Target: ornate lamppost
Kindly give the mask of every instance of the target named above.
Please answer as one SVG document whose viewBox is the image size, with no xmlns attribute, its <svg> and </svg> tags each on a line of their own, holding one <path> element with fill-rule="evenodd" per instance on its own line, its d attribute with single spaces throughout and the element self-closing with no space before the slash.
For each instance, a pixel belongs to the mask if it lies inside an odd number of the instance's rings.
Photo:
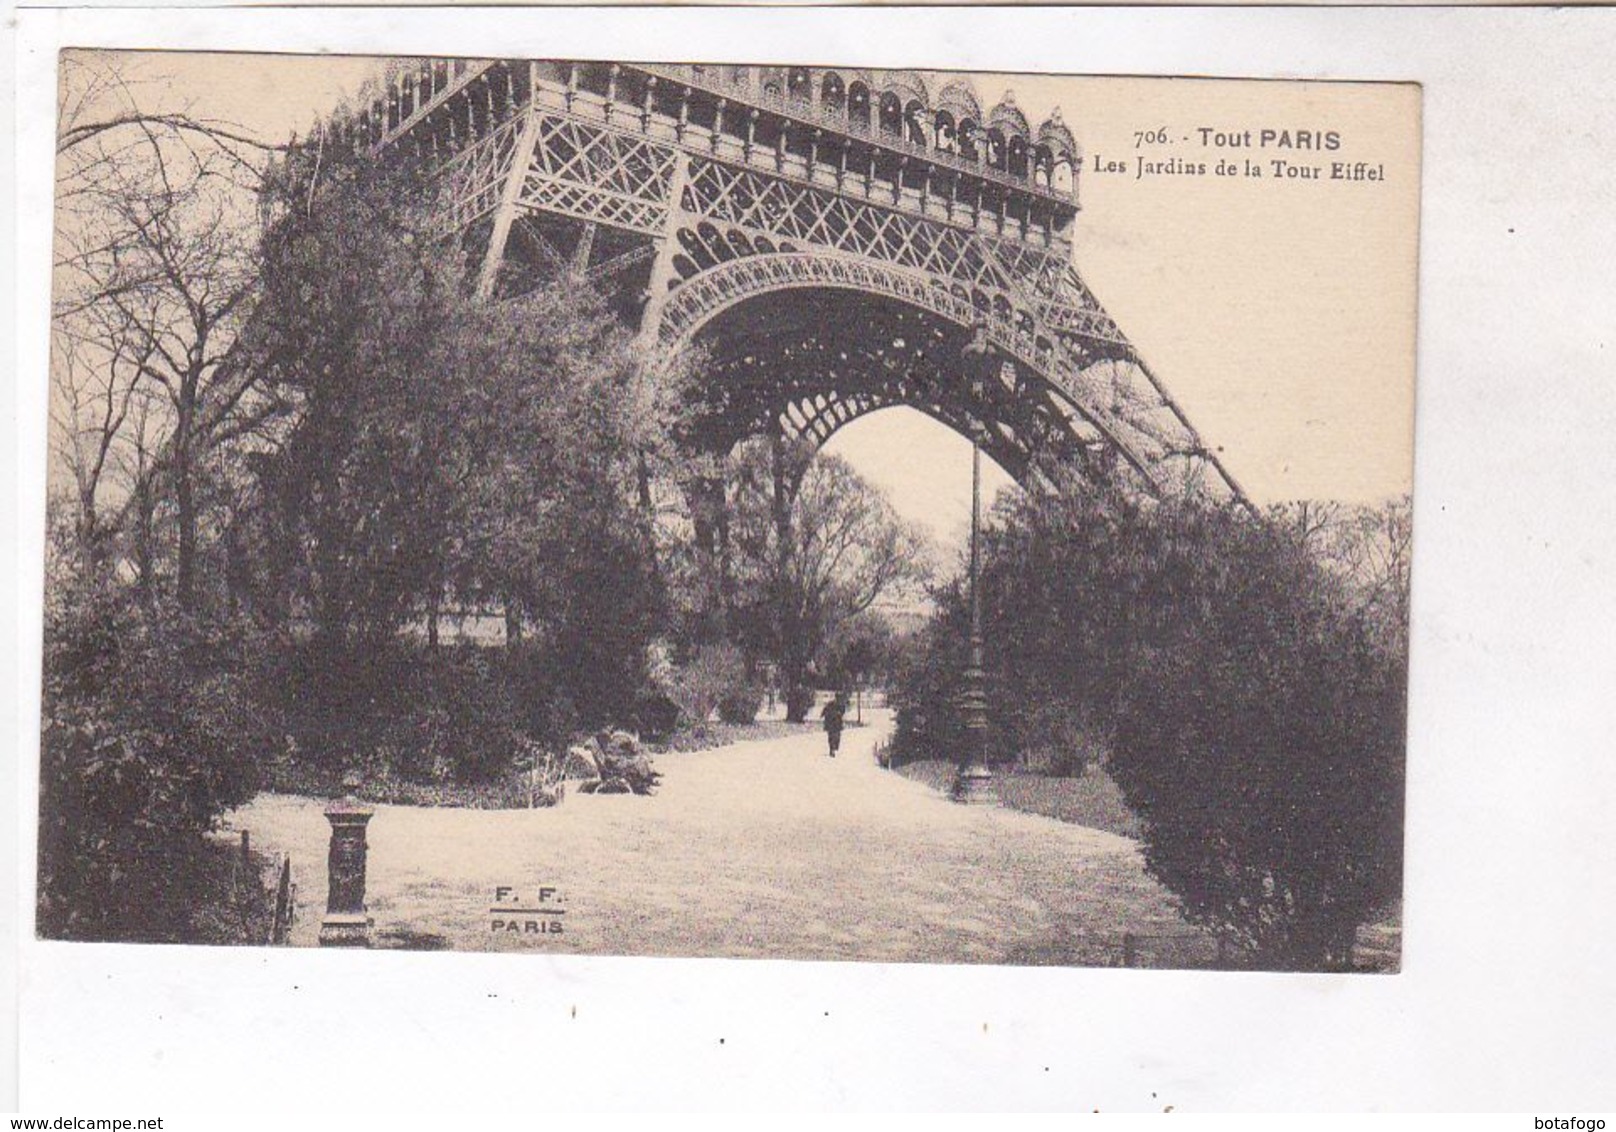
<svg viewBox="0 0 1616 1132">
<path fill-rule="evenodd" d="M 980 599 L 980 559 L 981 449 L 979 429 L 972 429 L 972 497 L 969 569 L 969 649 L 967 665 L 962 673 L 962 688 L 957 701 L 963 720 L 966 744 L 953 787 L 953 800 L 964 804 L 997 805 L 999 800 L 987 759 L 988 725 Z M 962 350 L 973 400 L 979 408 L 986 400 L 988 378 L 997 371 L 999 360 L 987 335 L 986 322 L 979 321 L 974 325 L 972 339 Z"/>
</svg>

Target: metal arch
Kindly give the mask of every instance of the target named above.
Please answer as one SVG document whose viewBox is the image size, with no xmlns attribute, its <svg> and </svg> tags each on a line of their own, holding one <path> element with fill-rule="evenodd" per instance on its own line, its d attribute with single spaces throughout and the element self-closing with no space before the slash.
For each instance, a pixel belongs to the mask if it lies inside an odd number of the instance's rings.
<svg viewBox="0 0 1616 1132">
<path fill-rule="evenodd" d="M 784 416 L 789 432 L 810 435 L 822 444 L 839 425 L 874 409 L 902 405 L 921 410 L 963 435 L 975 435 L 978 429 L 988 430 L 1005 453 L 994 455 L 1005 466 L 1031 466 L 1040 451 L 1058 435 L 1082 451 L 1106 440 L 1060 390 L 1036 376 L 1016 389 L 1020 421 L 983 411 L 967 397 L 956 404 L 938 396 L 906 396 L 902 389 L 928 390 L 938 378 L 906 368 L 897 357 L 863 343 L 820 343 L 818 353 L 836 355 L 822 371 L 811 362 L 792 368 L 783 388 L 790 393 Z M 738 364 L 745 368 L 758 346 L 730 342 L 734 352 L 716 357 L 716 375 L 728 375 Z M 844 388 L 843 379 L 854 380 L 870 366 L 886 370 L 887 380 L 877 380 L 875 388 Z M 871 403 L 848 416 L 848 411 L 867 398 Z M 795 361 L 789 348 L 780 364 Z M 939 377 L 947 377 L 947 368 L 935 366 Z M 855 371 L 846 369 L 856 353 Z"/>
<path fill-rule="evenodd" d="M 1029 402 L 1025 407 L 1030 420 L 1017 420 L 981 410 L 993 407 L 944 396 L 916 396 L 936 380 L 927 374 L 912 372 L 878 350 L 848 345 L 859 352 L 857 372 L 863 373 L 873 366 L 886 374 L 872 385 L 847 387 L 841 381 L 859 379 L 834 361 L 828 369 L 810 363 L 793 367 L 782 389 L 786 397 L 778 408 L 759 404 L 764 413 L 750 419 L 754 425 L 772 424 L 784 435 L 823 447 L 840 428 L 873 411 L 900 406 L 916 409 L 964 437 L 976 437 L 994 459 L 1018 478 L 1035 474 L 1039 454 L 1059 436 L 1082 450 L 1096 442 L 1092 436 L 1073 433 L 1071 420 L 1054 403 L 1042 408 Z M 723 377 L 746 362 L 734 358 L 718 366 L 715 376 Z M 837 351 L 842 362 L 849 360 L 847 352 Z M 1049 389 L 1051 399 L 1059 396 Z"/>
<path fill-rule="evenodd" d="M 566 107 L 530 103 L 461 150 L 438 168 L 444 235 L 488 217 L 538 212 L 619 228 L 651 239 L 657 250 L 644 326 L 669 344 L 693 336 L 708 320 L 748 297 L 796 287 L 830 288 L 887 296 L 965 328 L 985 319 L 988 336 L 1023 373 L 1034 375 L 1121 455 L 1152 491 L 1162 492 L 1172 477 L 1170 465 L 1182 459 L 1208 466 L 1228 493 L 1244 502 L 1244 493 L 1080 278 L 1067 256 L 1007 236 L 955 224 L 953 198 L 899 202 L 900 187 L 890 205 L 843 191 L 845 168 L 830 182 L 789 170 L 782 157 L 774 170 L 759 168 L 751 154 L 692 153 L 680 134 L 652 139 L 643 113 L 638 131 L 613 120 L 587 121 L 571 112 L 570 95 Z M 795 250 L 753 253 L 697 271 L 687 280 L 670 279 L 678 229 L 705 223 Z M 487 260 L 497 266 L 504 238 L 496 224 Z"/>
<path fill-rule="evenodd" d="M 843 428 L 872 413 L 891 408 L 904 407 L 919 412 L 968 440 L 970 436 L 968 421 L 953 418 L 937 405 L 889 398 L 878 392 L 862 392 L 851 398 L 839 396 L 822 411 L 800 428 L 792 427 L 796 435 L 822 449 Z M 995 430 L 989 429 L 994 434 L 982 442 L 983 451 L 1017 480 L 1036 472 L 1036 461 L 1030 453 L 1019 452 Z M 829 420 L 829 426 L 822 430 L 816 427 L 821 420 Z M 832 412 L 838 406 L 848 406 L 847 412 Z"/>
<path fill-rule="evenodd" d="M 1035 374 L 1057 390 L 1123 456 L 1154 492 L 1163 488 L 1148 456 L 1121 439 L 1107 412 L 1094 403 L 1094 397 L 1081 397 L 1037 359 L 1032 333 L 1018 331 L 1014 325 L 952 294 L 944 282 L 860 259 L 812 252 L 760 254 L 723 263 L 694 275 L 671 293 L 663 309 L 657 333 L 662 344 L 671 349 L 688 342 L 713 318 L 744 301 L 771 292 L 799 288 L 829 288 L 885 296 L 913 305 L 968 329 L 985 319 L 989 339 L 1019 366 Z M 1065 355 L 1065 347 L 1052 347 L 1045 356 Z M 1076 384 L 1083 380 L 1075 362 L 1070 362 Z M 1114 422 L 1144 433 L 1143 429 L 1119 418 Z"/>
</svg>

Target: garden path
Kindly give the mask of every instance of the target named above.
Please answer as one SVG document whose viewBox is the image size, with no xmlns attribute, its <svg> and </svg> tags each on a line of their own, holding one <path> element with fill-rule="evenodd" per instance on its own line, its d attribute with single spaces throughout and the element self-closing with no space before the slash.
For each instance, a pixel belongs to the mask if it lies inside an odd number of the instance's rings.
<svg viewBox="0 0 1616 1132">
<path fill-rule="evenodd" d="M 1122 933 L 1175 933 L 1185 929 L 1166 892 L 1146 875 L 1137 843 L 1123 837 L 1022 812 L 956 805 L 931 788 L 879 768 L 874 745 L 890 735 L 890 716 L 878 710 L 868 726 L 847 730 L 839 759 L 826 758 L 823 734 L 816 732 L 655 757 L 663 780 L 654 796 L 569 794 L 558 808 L 504 811 L 378 805 L 369 829 L 368 902 L 378 944 L 475 950 L 945 962 L 1115 964 Z M 264 853 L 291 853 L 299 887 L 293 945 L 314 945 L 323 908 L 328 827 L 319 800 L 266 793 L 231 815 Z M 507 906 L 561 908 L 564 916 L 494 912 L 499 887 Z"/>
</svg>

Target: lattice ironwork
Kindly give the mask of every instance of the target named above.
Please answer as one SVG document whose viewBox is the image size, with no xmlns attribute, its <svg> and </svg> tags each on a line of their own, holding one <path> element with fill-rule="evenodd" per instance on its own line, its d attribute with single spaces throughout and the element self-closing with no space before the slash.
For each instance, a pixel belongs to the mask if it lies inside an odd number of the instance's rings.
<svg viewBox="0 0 1616 1132">
<path fill-rule="evenodd" d="M 989 455 L 1019 479 L 1033 478 L 1041 459 L 1080 460 L 1103 435 L 1085 422 L 1065 416 L 1048 390 L 1007 382 L 975 386 L 953 364 L 967 335 L 928 313 L 903 304 L 852 298 L 838 302 L 822 291 L 798 301 L 764 299 L 768 332 L 756 332 L 749 325 L 725 327 L 713 345 L 703 419 L 708 422 L 704 442 L 721 450 L 750 434 L 774 431 L 822 445 L 841 427 L 868 413 L 893 405 L 907 405 L 982 443 Z M 863 307 L 866 317 L 849 327 L 843 314 Z"/>
<path fill-rule="evenodd" d="M 514 153 L 522 124 L 520 116 L 508 120 L 446 162 L 438 174 L 443 203 L 439 213 L 439 225 L 444 232 L 458 232 L 493 212 L 500 203 L 502 189 L 512 170 Z"/>
<path fill-rule="evenodd" d="M 1045 250 L 1010 241 L 977 236 L 990 251 L 1005 277 L 1014 281 L 1026 304 L 1036 311 L 1038 319 L 1052 330 L 1065 335 L 1123 344 L 1128 340 L 1082 281 L 1076 270 L 1068 261 Z"/>
<path fill-rule="evenodd" d="M 849 420 L 890 403 L 912 403 L 991 444 L 1004 462 L 1027 466 L 1030 451 L 1058 449 L 1084 458 L 1097 443 L 1111 447 L 1154 488 L 1165 488 L 1210 466 L 1212 483 L 1240 493 L 1073 268 L 1065 252 L 981 231 L 973 208 L 933 197 L 882 206 L 855 172 L 861 191 L 839 192 L 835 185 L 765 168 L 750 147 L 726 158 L 695 150 L 680 129 L 671 138 L 649 137 L 650 111 L 613 121 L 582 116 L 568 99 L 564 106 L 530 103 L 443 165 L 446 228 L 459 231 L 497 212 L 507 230 L 517 213 L 553 217 L 562 225 L 605 225 L 643 240 L 589 271 L 594 279 L 643 295 L 644 277 L 631 270 L 650 261 L 645 329 L 667 347 L 693 339 L 714 317 L 752 298 L 790 290 L 850 292 L 892 300 L 966 330 L 980 324 L 1015 368 L 1016 397 L 984 417 L 964 416 L 902 384 L 852 388 L 819 387 L 786 400 L 777 424 L 821 442 Z"/>
<path fill-rule="evenodd" d="M 938 221 L 930 221 L 822 189 L 718 162 L 696 159 L 683 201 L 684 211 L 713 220 L 749 228 L 779 239 L 791 239 L 926 272 L 963 284 L 1009 291 L 1014 285 L 979 241 L 966 231 Z"/>
<path fill-rule="evenodd" d="M 985 309 L 953 292 L 942 280 L 860 259 L 810 251 L 754 255 L 726 262 L 701 272 L 678 287 L 663 308 L 659 334 L 668 345 L 692 338 L 714 316 L 750 298 L 792 288 L 831 288 L 885 296 L 933 313 L 963 328 L 985 320 L 989 339 L 1021 368 L 1054 388 L 1113 443 L 1148 480 L 1159 487 L 1155 467 L 1168 457 L 1205 456 L 1201 443 L 1138 364 L 1129 358 L 1111 358 L 1085 364 L 1066 344 L 1039 338 L 1005 310 Z"/>
<path fill-rule="evenodd" d="M 1127 349 L 1127 339 L 1082 282 L 1068 262 L 1045 250 L 1008 240 L 997 240 L 936 220 L 929 220 L 754 170 L 697 159 L 682 203 L 685 211 L 717 223 L 732 225 L 779 240 L 799 241 L 924 272 L 966 289 L 979 304 L 998 296 L 1034 320 L 1048 325 L 1052 333 Z"/>
<path fill-rule="evenodd" d="M 589 267 L 584 275 L 594 282 L 600 282 L 630 270 L 653 259 L 657 251 L 655 244 L 648 243 L 630 249 L 615 256 Z"/>
<path fill-rule="evenodd" d="M 538 138 L 518 202 L 522 207 L 543 210 L 644 233 L 661 233 L 666 225 L 677 151 L 637 136 L 589 124 L 559 114 L 541 113 Z"/>
</svg>

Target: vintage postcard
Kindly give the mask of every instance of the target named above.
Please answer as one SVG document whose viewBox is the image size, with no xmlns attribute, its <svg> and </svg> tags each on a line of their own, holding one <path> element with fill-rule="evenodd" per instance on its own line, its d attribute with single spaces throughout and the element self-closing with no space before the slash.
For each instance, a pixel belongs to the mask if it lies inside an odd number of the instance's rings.
<svg viewBox="0 0 1616 1132">
<path fill-rule="evenodd" d="M 1379 972 L 1400 968 L 1421 90 L 1413 84 L 1121 78 L 664 62 L 66 51 L 60 61 L 36 936 L 58 940 L 644 956 Z"/>
</svg>

